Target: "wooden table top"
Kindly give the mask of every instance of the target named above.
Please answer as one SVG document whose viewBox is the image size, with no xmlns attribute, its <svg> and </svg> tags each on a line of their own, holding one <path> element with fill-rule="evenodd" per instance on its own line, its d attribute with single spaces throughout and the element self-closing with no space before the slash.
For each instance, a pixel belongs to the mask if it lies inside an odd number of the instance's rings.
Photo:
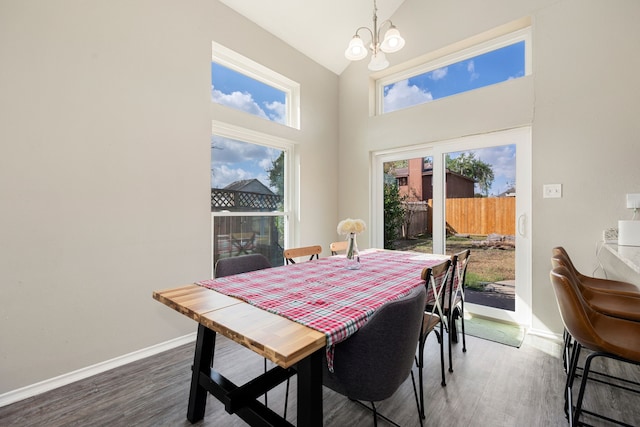
<svg viewBox="0 0 640 427">
<path fill-rule="evenodd" d="M 288 368 L 309 355 L 326 346 L 326 338 L 325 334 L 280 316 L 255 307 L 245 302 L 195 284 L 191 284 L 175 288 L 153 292 L 153 298 L 188 317 L 250 349 L 284 368 Z"/>
</svg>

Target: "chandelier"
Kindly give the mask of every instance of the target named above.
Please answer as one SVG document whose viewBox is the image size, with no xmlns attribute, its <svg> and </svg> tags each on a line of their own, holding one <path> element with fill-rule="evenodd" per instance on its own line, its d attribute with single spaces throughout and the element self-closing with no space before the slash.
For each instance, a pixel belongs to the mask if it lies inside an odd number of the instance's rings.
<svg viewBox="0 0 640 427">
<path fill-rule="evenodd" d="M 377 19 L 377 11 L 376 0 L 374 0 L 373 21 L 373 30 L 367 27 L 361 27 L 357 29 L 345 52 L 345 57 L 352 61 L 364 59 L 368 54 L 367 49 L 359 35 L 360 30 L 367 30 L 371 36 L 371 43 L 369 47 L 372 54 L 371 60 L 367 68 L 372 71 L 377 71 L 382 70 L 388 67 L 389 63 L 385 57 L 385 53 L 391 53 L 399 51 L 405 45 L 405 40 L 401 37 L 399 32 L 390 20 L 385 20 L 378 29 Z M 388 29 L 384 34 L 384 38 L 381 38 L 382 29 L 388 25 Z"/>
</svg>

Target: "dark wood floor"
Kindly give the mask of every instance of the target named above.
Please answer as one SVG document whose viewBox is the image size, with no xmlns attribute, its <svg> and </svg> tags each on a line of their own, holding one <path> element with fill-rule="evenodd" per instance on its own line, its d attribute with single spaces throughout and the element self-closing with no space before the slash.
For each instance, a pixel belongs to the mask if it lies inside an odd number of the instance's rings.
<svg viewBox="0 0 640 427">
<path fill-rule="evenodd" d="M 440 387 L 437 345 L 434 337 L 430 337 L 425 351 L 431 364 L 426 367 L 425 385 L 427 392 L 427 426 L 567 426 L 564 415 L 562 394 L 565 378 L 561 365 L 559 343 L 529 335 L 519 349 L 467 336 L 468 353 L 463 354 L 459 347 L 455 348 L 454 373 L 447 373 L 448 386 Z M 164 353 L 1 408 L 0 426 L 191 426 L 186 419 L 186 410 L 193 345 L 186 345 Z M 215 366 L 239 384 L 263 371 L 263 359 L 250 351 L 219 336 Z M 373 426 L 371 414 L 345 398 L 325 388 L 324 393 L 324 426 Z M 640 425 L 640 396 L 620 393 L 602 385 L 589 396 L 589 404 L 603 408 L 617 417 L 622 416 L 632 425 Z M 410 379 L 392 398 L 379 404 L 380 411 L 404 426 L 419 426 Z M 205 419 L 198 426 L 244 426 L 244 422 L 225 412 L 221 404 L 209 395 Z M 281 413 L 284 393 L 282 386 L 269 394 L 269 406 Z M 295 423 L 296 416 L 295 381 L 293 377 L 288 419 Z M 639 378 L 638 369 L 614 366 L 606 368 Z"/>
</svg>

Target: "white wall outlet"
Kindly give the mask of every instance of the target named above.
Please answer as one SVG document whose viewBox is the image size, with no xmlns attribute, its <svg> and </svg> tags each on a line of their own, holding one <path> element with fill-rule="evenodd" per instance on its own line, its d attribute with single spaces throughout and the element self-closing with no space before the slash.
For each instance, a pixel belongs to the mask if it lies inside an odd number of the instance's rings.
<svg viewBox="0 0 640 427">
<path fill-rule="evenodd" d="M 543 185 L 543 198 L 561 198 L 562 196 L 562 184 L 547 184 Z"/>
</svg>

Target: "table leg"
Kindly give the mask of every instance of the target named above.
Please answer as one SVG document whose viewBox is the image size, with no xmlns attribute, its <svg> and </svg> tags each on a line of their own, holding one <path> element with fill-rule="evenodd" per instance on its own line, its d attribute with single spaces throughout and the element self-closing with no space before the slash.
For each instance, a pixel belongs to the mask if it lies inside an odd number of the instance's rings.
<svg viewBox="0 0 640 427">
<path fill-rule="evenodd" d="M 204 417 L 208 392 L 200 383 L 200 379 L 201 375 L 205 375 L 209 379 L 211 371 L 211 365 L 213 360 L 215 345 L 215 332 L 207 328 L 199 323 L 194 358 L 192 369 L 192 375 L 188 407 L 187 419 L 192 423 L 202 420 Z"/>
<path fill-rule="evenodd" d="M 322 369 L 322 353 L 326 349 L 321 349 L 297 363 L 298 388 L 297 426 L 316 426 L 321 427 L 323 423 Z"/>
</svg>

